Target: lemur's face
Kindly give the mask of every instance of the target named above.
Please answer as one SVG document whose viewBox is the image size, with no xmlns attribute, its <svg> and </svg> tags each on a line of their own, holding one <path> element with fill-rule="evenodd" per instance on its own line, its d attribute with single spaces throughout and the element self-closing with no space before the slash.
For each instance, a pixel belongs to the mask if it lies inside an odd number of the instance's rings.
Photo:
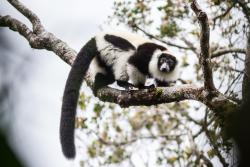
<svg viewBox="0 0 250 167">
<path fill-rule="evenodd" d="M 168 73 L 169 72 L 173 71 L 177 63 L 177 61 L 175 57 L 171 55 L 166 53 L 162 53 L 159 57 L 158 62 L 158 69 L 162 72 Z"/>
</svg>

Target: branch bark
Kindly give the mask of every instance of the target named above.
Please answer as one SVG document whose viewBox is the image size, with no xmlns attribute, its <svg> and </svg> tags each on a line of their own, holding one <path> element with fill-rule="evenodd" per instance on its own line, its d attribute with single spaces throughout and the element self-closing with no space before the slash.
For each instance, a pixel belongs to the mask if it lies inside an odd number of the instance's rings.
<svg viewBox="0 0 250 167">
<path fill-rule="evenodd" d="M 232 122 L 234 122 L 233 123 L 229 130 L 231 130 L 234 138 L 238 146 L 240 158 L 239 165 L 238 164 L 239 167 L 248 166 L 250 162 L 249 156 L 250 152 L 250 147 L 249 143 L 250 137 L 250 131 L 249 127 L 250 123 L 250 115 L 249 111 L 250 105 L 250 29 L 248 29 L 247 38 L 246 54 L 245 63 L 245 70 L 242 87 L 242 101 L 239 112 L 235 116 Z"/>
<path fill-rule="evenodd" d="M 26 38 L 32 48 L 39 49 L 45 49 L 53 52 L 61 58 L 62 60 L 71 65 L 73 62 L 75 58 L 76 54 L 76 52 L 72 49 L 66 43 L 59 39 L 53 34 L 45 30 L 40 20 L 36 15 L 35 13 L 34 13 L 24 5 L 17 0 L 8 0 L 8 2 L 27 18 L 32 23 L 33 29 L 32 31 L 24 24 L 20 21 L 16 19 L 9 16 L 1 16 L 0 14 L 0 26 L 5 27 L 9 27 L 11 30 L 16 31 L 25 38 Z"/>
<path fill-rule="evenodd" d="M 233 111 L 238 107 L 237 103 L 229 99 L 218 91 L 213 91 L 211 94 L 211 90 L 214 90 L 212 74 L 209 64 L 210 60 L 208 51 L 209 49 L 209 31 L 206 14 L 200 10 L 196 3 L 192 7 L 195 12 L 196 12 L 202 26 L 201 51 L 202 49 L 200 60 L 202 63 L 205 81 L 204 87 L 200 87 L 193 85 L 186 85 L 145 90 L 124 91 L 106 87 L 102 88 L 97 91 L 97 96 L 100 100 L 119 104 L 124 107 L 139 105 L 154 105 L 163 103 L 167 103 L 184 100 L 195 100 L 203 103 L 213 110 L 224 115 Z M 0 26 L 5 27 L 9 27 L 11 30 L 19 32 L 29 43 L 32 48 L 41 49 L 45 49 L 53 52 L 61 58 L 65 62 L 71 66 L 77 53 L 64 42 L 51 33 L 45 30 L 41 22 L 36 15 L 17 0 L 7 0 L 11 4 L 32 22 L 33 30 L 31 30 L 24 24 L 20 21 L 9 16 L 0 16 Z M 87 74 L 86 78 L 87 84 L 91 87 L 93 83 L 90 82 Z"/>
<path fill-rule="evenodd" d="M 225 17 L 229 12 L 230 14 L 231 9 L 235 6 L 235 1 L 232 5 L 227 8 L 224 12 L 219 15 L 218 15 L 212 19 L 214 23 L 214 27 L 215 26 L 217 19 L 221 19 L 220 20 Z"/>
<path fill-rule="evenodd" d="M 196 1 L 197 0 L 193 0 L 191 4 L 191 7 L 192 9 L 195 13 L 198 19 L 201 29 L 201 35 L 200 42 L 201 52 L 199 58 L 199 60 L 202 66 L 202 69 L 204 77 L 204 85 L 205 89 L 209 90 L 210 92 L 215 91 L 215 88 L 213 80 L 212 70 L 210 64 L 211 60 L 210 57 L 209 48 L 209 44 L 210 32 L 209 27 L 207 14 L 203 11 L 202 10 Z"/>
<path fill-rule="evenodd" d="M 167 45 L 175 47 L 181 49 L 188 50 L 193 49 L 185 46 L 183 46 L 170 42 L 160 39 L 153 35 L 147 32 L 138 26 L 139 25 L 133 24 L 132 27 L 137 29 L 144 33 L 147 37 L 148 35 L 148 38 L 157 40 L 158 41 Z"/>
<path fill-rule="evenodd" d="M 247 42 L 246 51 L 245 64 L 245 68 L 244 72 L 245 70 L 243 81 L 242 93 L 243 97 L 243 101 L 247 102 L 248 101 L 249 103 L 250 99 L 250 92 L 249 94 L 250 90 L 250 28 L 249 28 L 247 36 Z"/>
<path fill-rule="evenodd" d="M 14 7 L 28 19 L 29 19 L 32 24 L 33 27 L 33 31 L 35 34 L 39 34 L 43 32 L 44 30 L 44 29 L 43 25 L 42 25 L 40 20 L 37 15 L 27 8 L 20 2 L 16 0 L 8 0 L 9 3 Z"/>
<path fill-rule="evenodd" d="M 222 49 L 218 50 L 211 54 L 211 58 L 213 59 L 214 58 L 219 57 L 226 54 L 233 53 L 237 53 L 246 54 L 246 50 L 245 49 L 237 48 L 228 48 L 226 49 Z"/>
</svg>

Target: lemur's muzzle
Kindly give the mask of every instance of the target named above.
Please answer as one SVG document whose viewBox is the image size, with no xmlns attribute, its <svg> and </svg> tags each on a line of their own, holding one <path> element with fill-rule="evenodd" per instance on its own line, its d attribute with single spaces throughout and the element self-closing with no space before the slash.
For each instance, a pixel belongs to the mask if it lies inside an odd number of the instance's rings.
<svg viewBox="0 0 250 167">
<path fill-rule="evenodd" d="M 163 72 L 169 72 L 170 69 L 168 64 L 167 63 L 163 63 L 160 67 L 160 71 Z"/>
</svg>

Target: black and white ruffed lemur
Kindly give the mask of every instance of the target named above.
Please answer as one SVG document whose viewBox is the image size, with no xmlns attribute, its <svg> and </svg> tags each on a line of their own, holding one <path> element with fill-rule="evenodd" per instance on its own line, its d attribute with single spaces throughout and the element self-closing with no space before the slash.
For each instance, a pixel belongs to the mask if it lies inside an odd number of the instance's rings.
<svg viewBox="0 0 250 167">
<path fill-rule="evenodd" d="M 74 132 L 75 118 L 77 104 L 79 95 L 79 91 L 85 75 L 88 72 L 90 79 L 94 82 L 93 90 L 94 92 L 101 87 L 108 85 L 116 81 L 119 86 L 126 88 L 128 88 L 132 86 L 140 88 L 147 88 L 144 83 L 148 77 L 155 79 L 157 86 L 166 86 L 168 83 L 177 79 L 178 63 L 177 58 L 170 53 L 167 48 L 152 41 L 131 33 L 111 32 L 109 33 L 103 33 L 96 36 L 89 40 L 83 47 L 78 54 L 73 64 L 66 83 L 63 98 L 60 128 L 60 137 L 63 153 L 68 158 L 75 158 Z"/>
</svg>

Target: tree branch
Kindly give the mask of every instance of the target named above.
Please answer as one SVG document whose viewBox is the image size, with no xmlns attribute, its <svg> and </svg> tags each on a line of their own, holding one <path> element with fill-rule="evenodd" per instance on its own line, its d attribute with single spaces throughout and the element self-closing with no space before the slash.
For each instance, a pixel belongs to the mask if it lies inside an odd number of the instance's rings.
<svg viewBox="0 0 250 167">
<path fill-rule="evenodd" d="M 211 147 L 212 147 L 215 152 L 216 155 L 220 161 L 223 166 L 223 167 L 227 167 L 228 165 L 228 164 L 222 155 L 220 151 L 218 146 L 217 141 L 213 140 L 213 139 L 209 130 L 208 127 L 210 123 L 208 123 L 207 118 L 208 118 L 208 114 L 209 110 L 206 110 L 206 113 L 203 126 L 202 127 L 202 128 L 204 131 L 207 137 Z M 211 123 L 211 120 L 210 121 Z"/>
<path fill-rule="evenodd" d="M 10 16 L 6 15 L 8 16 L 0 16 L 0 26 L 3 27 L 8 27 L 12 30 L 18 32 L 19 32 L 19 34 L 26 38 L 30 43 L 31 46 L 33 42 L 34 40 L 35 42 L 36 35 L 34 34 L 33 33 L 26 25 L 19 21 L 15 19 Z"/>
<path fill-rule="evenodd" d="M 154 39 L 167 45 L 172 46 L 177 48 L 186 50 L 190 50 L 191 48 L 175 44 L 171 42 L 168 42 L 164 40 L 160 39 L 153 35 L 147 32 L 138 26 L 139 25 L 133 24 L 132 27 L 137 29 L 141 31 L 142 32 L 151 39 Z"/>
<path fill-rule="evenodd" d="M 235 1 L 232 5 L 227 8 L 224 12 L 219 15 L 218 15 L 212 19 L 214 23 L 214 27 L 215 26 L 217 19 L 221 19 L 225 17 L 231 10 L 235 5 Z"/>
<path fill-rule="evenodd" d="M 199 55 L 199 51 L 198 53 L 197 49 L 192 42 L 191 42 L 184 37 L 180 38 L 182 39 L 184 43 L 188 46 L 191 51 L 193 51 L 193 53 L 196 53 L 194 54 Z"/>
<path fill-rule="evenodd" d="M 207 14 L 203 11 L 201 9 L 196 0 L 193 0 L 191 4 L 191 7 L 192 9 L 195 13 L 198 19 L 201 29 L 201 35 L 200 42 L 201 52 L 199 58 L 199 60 L 202 66 L 202 69 L 204 77 L 204 85 L 205 89 L 208 89 L 210 93 L 211 92 L 215 90 L 213 79 L 212 70 L 211 71 L 210 60 L 211 62 L 209 51 L 209 42 L 210 32 L 209 27 Z"/>
<path fill-rule="evenodd" d="M 190 144 L 193 154 L 195 154 L 197 158 L 197 160 L 202 159 L 207 166 L 209 167 L 213 167 L 213 165 L 211 161 L 204 155 L 203 151 L 199 151 L 196 144 L 195 143 L 194 139 L 195 139 L 192 134 L 192 132 L 187 126 L 185 127 L 188 131 L 188 137 Z M 197 164 L 196 164 L 197 166 L 199 165 Z"/>
<path fill-rule="evenodd" d="M 168 140 L 168 141 L 171 140 L 177 140 L 177 138 L 185 134 L 176 135 L 162 134 L 154 135 L 140 136 L 134 137 L 130 139 L 127 139 L 123 141 L 112 141 L 102 138 L 98 133 L 93 131 L 92 129 L 91 132 L 95 134 L 100 142 L 105 145 L 112 146 L 120 147 L 126 145 L 128 145 L 134 143 L 139 140 L 143 140 L 154 139 L 164 138 Z"/>
<path fill-rule="evenodd" d="M 250 3 L 244 0 L 234 0 L 235 2 L 239 4 L 240 8 L 241 7 L 244 14 L 248 22 L 249 25 L 250 23 L 250 8 L 248 7 L 248 3 Z"/>
<path fill-rule="evenodd" d="M 36 35 L 37 34 L 44 32 L 44 27 L 42 25 L 40 20 L 37 15 L 27 8 L 20 2 L 17 0 L 8 0 L 9 3 L 14 7 L 27 18 L 29 19 L 33 26 L 33 31 Z"/>
<path fill-rule="evenodd" d="M 237 53 L 246 54 L 246 50 L 245 49 L 237 48 L 227 48 L 225 49 L 221 49 L 217 51 L 215 51 L 215 52 L 211 54 L 211 58 L 213 59 L 214 58 L 219 57 L 226 54 L 233 53 Z"/>
<path fill-rule="evenodd" d="M 247 38 L 247 42 L 246 51 L 245 64 L 245 68 L 244 72 L 245 71 L 243 79 L 242 92 L 243 100 L 246 104 L 247 101 L 250 101 L 250 92 L 249 94 L 250 90 L 250 28 L 248 29 Z"/>
<path fill-rule="evenodd" d="M 26 38 L 32 48 L 39 49 L 45 49 L 53 52 L 61 58 L 62 60 L 71 65 L 73 62 L 75 58 L 76 54 L 76 52 L 72 49 L 64 42 L 56 37 L 55 35 L 51 33 L 46 31 L 43 27 L 39 27 L 40 23 L 36 25 L 37 33 L 34 33 L 36 32 L 30 30 L 25 24 L 18 20 L 13 18 L 10 16 L 0 16 L 0 26 L 4 27 L 8 27 L 12 30 L 17 32 L 25 38 Z M 20 3 L 18 3 L 18 7 L 22 8 Z M 14 2 L 18 2 L 19 1 L 13 0 Z"/>
</svg>

